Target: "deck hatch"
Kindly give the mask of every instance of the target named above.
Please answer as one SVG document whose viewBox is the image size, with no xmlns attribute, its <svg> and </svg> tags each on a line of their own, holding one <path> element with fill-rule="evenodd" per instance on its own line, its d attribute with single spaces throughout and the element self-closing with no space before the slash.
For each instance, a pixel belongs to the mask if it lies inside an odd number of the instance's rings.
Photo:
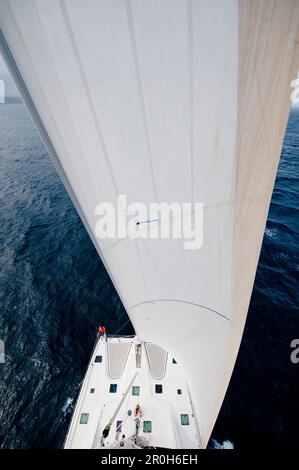
<svg viewBox="0 0 299 470">
<path fill-rule="evenodd" d="M 89 413 L 81 413 L 80 422 L 80 424 L 87 424 L 88 422 L 89 417 Z"/>
</svg>

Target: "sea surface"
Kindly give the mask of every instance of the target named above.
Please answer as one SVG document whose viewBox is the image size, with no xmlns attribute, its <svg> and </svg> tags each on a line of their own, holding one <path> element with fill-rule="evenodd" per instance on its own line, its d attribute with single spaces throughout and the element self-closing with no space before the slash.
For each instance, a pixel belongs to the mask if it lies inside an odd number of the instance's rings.
<svg viewBox="0 0 299 470">
<path fill-rule="evenodd" d="M 74 406 L 90 357 L 98 324 L 104 323 L 110 333 L 133 334 L 132 327 L 104 268 L 22 104 L 12 103 L 0 106 L 0 337 L 6 344 L 6 364 L 0 364 L 0 448 L 55 448 L 62 447 Z M 265 447 L 297 447 L 299 440 L 299 366 L 290 361 L 290 342 L 299 335 L 299 108 L 292 108 L 290 116 L 272 201 L 246 327 L 233 376 L 210 442 L 210 447 L 216 448 L 220 446 L 240 448 Z"/>
</svg>

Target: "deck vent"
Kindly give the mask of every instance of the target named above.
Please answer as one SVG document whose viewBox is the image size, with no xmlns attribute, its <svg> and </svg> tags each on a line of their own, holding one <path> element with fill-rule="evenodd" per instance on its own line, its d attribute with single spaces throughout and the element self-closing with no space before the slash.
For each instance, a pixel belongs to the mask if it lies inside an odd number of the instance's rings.
<svg viewBox="0 0 299 470">
<path fill-rule="evenodd" d="M 102 363 L 102 356 L 101 355 L 97 355 L 95 358 L 95 363 Z"/>
<path fill-rule="evenodd" d="M 163 393 L 163 388 L 162 384 L 156 384 L 155 387 L 155 391 L 158 395 L 159 394 Z"/>
</svg>

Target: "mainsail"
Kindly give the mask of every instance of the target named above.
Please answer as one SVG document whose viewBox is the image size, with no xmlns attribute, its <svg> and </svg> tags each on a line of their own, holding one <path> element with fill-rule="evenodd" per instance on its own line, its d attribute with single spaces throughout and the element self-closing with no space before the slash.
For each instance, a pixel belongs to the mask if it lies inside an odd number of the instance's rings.
<svg viewBox="0 0 299 470">
<path fill-rule="evenodd" d="M 206 446 L 223 400 L 238 352 L 247 313 L 290 105 L 291 83 L 299 64 L 299 1 L 293 0 L 0 0 L 1 49 L 57 169 L 105 265 L 139 337 L 165 348 L 184 366 L 199 425 L 202 443 Z M 118 194 L 125 194 L 129 202 L 200 202 L 204 204 L 204 243 L 200 250 L 186 250 L 180 239 L 134 239 L 98 240 L 94 234 L 96 205 L 103 200 L 117 205 Z"/>
</svg>

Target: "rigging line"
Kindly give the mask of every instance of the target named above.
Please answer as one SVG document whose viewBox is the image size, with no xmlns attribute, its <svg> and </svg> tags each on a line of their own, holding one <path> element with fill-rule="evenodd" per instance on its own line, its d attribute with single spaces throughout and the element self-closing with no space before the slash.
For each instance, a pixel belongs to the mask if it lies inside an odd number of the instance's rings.
<svg viewBox="0 0 299 470">
<path fill-rule="evenodd" d="M 138 303 L 134 305 L 129 308 L 130 310 L 135 308 L 141 305 L 159 302 L 171 302 L 182 303 L 191 305 L 202 308 L 206 310 L 208 310 L 229 321 L 231 320 L 226 316 L 210 308 L 203 305 L 188 301 L 177 299 L 151 299 L 149 300 L 143 301 Z"/>
<path fill-rule="evenodd" d="M 109 420 L 104 429 L 102 433 L 102 438 L 101 443 L 105 441 L 106 437 L 108 437 L 112 424 L 121 408 L 126 398 L 127 397 L 132 385 L 134 382 L 137 375 L 137 372 L 135 372 L 135 373 L 129 384 L 125 393 L 121 399 L 112 416 Z M 104 436 L 103 432 L 104 432 L 107 428 L 108 432 L 107 436 Z"/>
<path fill-rule="evenodd" d="M 114 337 L 130 322 L 130 319 L 128 319 L 113 335 L 109 335 L 109 338 L 113 338 Z"/>
</svg>

